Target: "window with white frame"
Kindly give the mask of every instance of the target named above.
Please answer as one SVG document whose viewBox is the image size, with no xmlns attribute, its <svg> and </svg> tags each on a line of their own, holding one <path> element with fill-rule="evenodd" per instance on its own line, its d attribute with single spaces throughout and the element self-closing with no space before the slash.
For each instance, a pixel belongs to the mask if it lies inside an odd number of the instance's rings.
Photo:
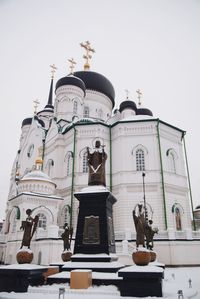
<svg viewBox="0 0 200 299">
<path fill-rule="evenodd" d="M 86 106 L 85 105 L 83 113 L 83 117 L 88 118 L 89 116 L 89 108 L 90 107 Z"/>
<path fill-rule="evenodd" d="M 72 172 L 72 157 L 71 153 L 68 153 L 67 158 L 67 175 L 70 175 Z"/>
<path fill-rule="evenodd" d="M 103 115 L 103 113 L 102 109 L 99 109 L 98 112 L 98 118 L 100 118 L 101 119 Z"/>
<path fill-rule="evenodd" d="M 17 212 L 16 208 L 14 208 L 11 214 L 10 219 L 11 228 L 11 232 L 14 233 L 16 232 L 17 224 Z"/>
<path fill-rule="evenodd" d="M 78 106 L 78 102 L 75 100 L 73 104 L 73 114 L 77 114 Z"/>
<path fill-rule="evenodd" d="M 51 159 L 49 159 L 46 164 L 46 168 L 45 166 L 46 170 L 46 171 L 49 177 L 50 176 L 51 177 L 52 176 L 52 172 L 54 164 L 54 161 Z"/>
<path fill-rule="evenodd" d="M 34 148 L 34 144 L 31 144 L 28 148 L 27 152 L 27 156 L 30 158 L 32 156 Z"/>
<path fill-rule="evenodd" d="M 184 211 L 181 205 L 176 203 L 172 206 L 172 212 L 174 215 L 175 228 L 177 231 L 181 231 L 182 229 L 182 216 L 184 212 Z"/>
<path fill-rule="evenodd" d="M 68 223 L 69 223 L 69 211 L 67 206 L 65 206 L 62 208 L 61 215 L 61 225 L 63 228 L 65 224 Z"/>
<path fill-rule="evenodd" d="M 176 152 L 174 151 L 176 150 L 170 149 L 169 149 L 166 154 L 167 154 L 168 157 L 169 171 L 173 173 L 177 173 L 177 168 L 176 161 L 178 157 Z"/>
<path fill-rule="evenodd" d="M 83 155 L 83 165 L 82 163 L 83 168 L 81 169 L 83 169 L 83 173 L 88 173 L 88 163 L 87 156 L 88 158 L 87 153 L 87 151 L 85 151 Z"/>
<path fill-rule="evenodd" d="M 41 228 L 46 229 L 47 225 L 47 216 L 46 218 L 45 214 L 41 213 L 39 213 L 37 214 L 39 218 L 38 223 L 38 227 Z"/>
<path fill-rule="evenodd" d="M 145 169 L 145 154 L 143 149 L 139 148 L 140 149 L 137 149 L 135 153 L 136 155 L 136 170 L 139 171 L 144 171 Z"/>
</svg>

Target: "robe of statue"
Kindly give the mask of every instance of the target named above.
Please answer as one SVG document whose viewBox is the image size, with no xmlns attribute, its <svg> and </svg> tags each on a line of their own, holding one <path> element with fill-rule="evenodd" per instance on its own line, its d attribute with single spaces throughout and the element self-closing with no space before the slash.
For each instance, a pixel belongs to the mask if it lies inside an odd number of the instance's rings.
<svg viewBox="0 0 200 299">
<path fill-rule="evenodd" d="M 89 152 L 89 149 L 88 151 L 88 165 L 89 171 L 88 184 L 89 186 L 94 185 L 101 185 L 106 186 L 105 171 L 105 163 L 107 158 L 107 154 L 103 151 L 105 150 L 99 151 L 101 150 L 96 150 L 92 153 Z"/>
</svg>

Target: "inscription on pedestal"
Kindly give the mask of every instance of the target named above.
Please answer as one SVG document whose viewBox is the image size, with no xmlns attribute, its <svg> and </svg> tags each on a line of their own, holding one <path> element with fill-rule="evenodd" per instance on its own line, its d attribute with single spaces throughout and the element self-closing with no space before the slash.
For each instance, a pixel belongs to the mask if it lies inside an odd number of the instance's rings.
<svg viewBox="0 0 200 299">
<path fill-rule="evenodd" d="M 86 216 L 84 220 L 84 224 L 83 239 L 83 244 L 91 244 L 89 245 L 96 244 L 100 244 L 100 240 L 99 223 L 99 216 L 95 216 L 91 215 L 92 216 Z"/>
</svg>

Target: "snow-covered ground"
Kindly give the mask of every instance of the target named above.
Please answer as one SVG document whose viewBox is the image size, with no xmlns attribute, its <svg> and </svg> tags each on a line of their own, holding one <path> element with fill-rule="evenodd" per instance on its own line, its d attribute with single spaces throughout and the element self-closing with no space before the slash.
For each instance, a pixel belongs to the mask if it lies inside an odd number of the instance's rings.
<svg viewBox="0 0 200 299">
<path fill-rule="evenodd" d="M 54 284 L 50 286 L 34 287 L 29 287 L 28 293 L 10 293 L 0 292 L 0 299 L 44 299 L 81 299 L 105 299 L 132 298 L 130 297 L 121 297 L 118 289 L 114 286 L 108 286 L 92 287 L 88 289 L 84 290 L 74 290 L 70 289 L 69 284 Z M 163 281 L 163 298 L 178 299 L 178 298 L 182 299 L 182 297 L 178 297 L 178 291 L 181 290 L 183 291 L 184 299 L 194 298 L 195 299 L 200 299 L 200 267 L 186 267 L 182 268 L 165 268 L 165 277 Z M 65 288 L 65 294 L 59 297 L 59 288 Z M 157 297 L 147 297 L 150 298 L 159 298 Z"/>
</svg>

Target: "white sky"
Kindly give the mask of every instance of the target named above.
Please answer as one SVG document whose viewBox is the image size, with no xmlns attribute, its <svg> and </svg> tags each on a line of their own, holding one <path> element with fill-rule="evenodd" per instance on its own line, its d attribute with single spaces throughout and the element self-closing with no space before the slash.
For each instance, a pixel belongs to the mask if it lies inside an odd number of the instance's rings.
<svg viewBox="0 0 200 299">
<path fill-rule="evenodd" d="M 91 64 L 91 69 L 103 74 L 113 83 L 116 93 L 116 104 L 125 99 L 125 89 L 130 90 L 130 99 L 136 100 L 136 89 L 140 88 L 144 92 L 143 104 L 152 110 L 155 116 L 169 123 L 187 131 L 186 140 L 193 195 L 194 205 L 200 204 L 199 191 L 200 176 L 199 132 L 198 120 L 200 107 L 200 86 L 199 82 L 200 74 L 200 0 L 72 0 L 0 0 L 0 92 L 1 110 L 0 125 L 2 138 L 0 156 L 0 218 L 4 218 L 11 169 L 19 144 L 22 120 L 33 115 L 33 100 L 39 99 L 41 103 L 39 109 L 43 108 L 47 101 L 50 82 L 50 72 L 49 65 L 55 63 L 58 68 L 56 75 L 56 80 L 68 73 L 67 59 L 73 57 L 77 63 L 76 70 L 83 70 L 83 49 L 79 46 L 80 42 L 89 40 L 96 51 Z"/>
</svg>

